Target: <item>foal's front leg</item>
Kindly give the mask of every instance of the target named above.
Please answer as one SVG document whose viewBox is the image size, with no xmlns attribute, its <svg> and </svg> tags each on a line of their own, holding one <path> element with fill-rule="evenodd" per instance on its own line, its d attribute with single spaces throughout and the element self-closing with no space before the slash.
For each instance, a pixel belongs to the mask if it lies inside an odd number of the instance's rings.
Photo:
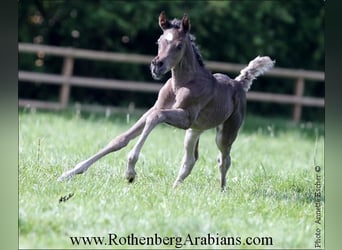
<svg viewBox="0 0 342 250">
<path fill-rule="evenodd" d="M 155 109 L 147 116 L 144 128 L 137 142 L 133 148 L 128 155 L 128 162 L 126 172 L 126 177 L 129 182 L 132 182 L 134 179 L 136 174 L 135 169 L 135 165 L 138 160 L 142 147 L 151 131 L 160 123 L 166 123 L 176 127 L 186 129 L 190 127 L 190 121 L 188 112 L 182 109 Z"/>
<path fill-rule="evenodd" d="M 183 157 L 182 164 L 177 177 L 173 185 L 173 188 L 176 188 L 179 184 L 183 182 L 185 178 L 189 175 L 192 169 L 193 168 L 198 157 L 198 144 L 199 138 L 201 134 L 203 131 L 202 130 L 198 130 L 188 129 L 185 136 L 184 141 L 184 146 L 185 152 Z"/>
<path fill-rule="evenodd" d="M 118 136 L 108 143 L 108 145 L 103 148 L 95 154 L 87 159 L 77 164 L 74 168 L 63 173 L 58 179 L 60 181 L 71 178 L 74 175 L 83 173 L 95 162 L 104 156 L 108 154 L 119 150 L 127 145 L 129 141 L 137 137 L 142 131 L 144 127 L 146 119 L 153 109 L 150 109 L 126 132 Z"/>
</svg>

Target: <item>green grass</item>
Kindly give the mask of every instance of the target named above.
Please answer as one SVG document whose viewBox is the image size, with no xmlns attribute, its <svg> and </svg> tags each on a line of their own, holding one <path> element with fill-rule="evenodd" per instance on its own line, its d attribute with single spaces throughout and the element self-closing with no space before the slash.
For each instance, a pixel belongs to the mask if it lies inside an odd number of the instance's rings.
<svg viewBox="0 0 342 250">
<path fill-rule="evenodd" d="M 19 116 L 19 248 L 26 248 L 135 248 L 129 245 L 121 246 L 106 245 L 73 246 L 69 236 L 106 236 L 110 233 L 115 233 L 119 236 L 126 236 L 133 233 L 137 236 L 153 236 L 156 232 L 160 237 L 183 236 L 205 236 L 209 233 L 214 236 L 242 237 L 242 241 L 247 237 L 272 237 L 272 246 L 250 246 L 244 245 L 222 246 L 222 248 L 287 248 L 314 248 L 315 218 L 315 164 L 324 167 L 324 125 L 310 123 L 295 125 L 283 120 L 268 120 L 261 118 L 248 116 L 232 150 L 232 165 L 228 173 L 228 190 L 224 193 L 220 192 L 216 158 L 218 152 L 215 143 L 215 130 L 209 130 L 201 136 L 199 149 L 200 157 L 192 173 L 177 190 L 172 190 L 172 184 L 176 177 L 182 156 L 184 131 L 167 126 L 158 126 L 148 138 L 136 167 L 138 179 L 132 184 L 128 184 L 123 177 L 126 165 L 126 156 L 136 140 L 121 151 L 109 155 L 97 162 L 84 174 L 65 182 L 56 182 L 57 177 L 64 171 L 73 167 L 78 162 L 87 158 L 109 142 L 112 138 L 130 127 L 136 117 L 127 123 L 124 116 L 114 115 L 108 118 L 104 116 L 91 114 L 79 116 L 70 112 L 58 114 L 38 112 L 20 111 Z M 221 248 L 216 245 L 202 246 L 187 245 L 182 248 Z M 71 198 L 64 202 L 59 202 L 60 198 L 72 194 Z M 149 248 L 152 246 L 138 246 L 137 248 Z M 174 244 L 165 248 L 176 248 Z"/>
</svg>

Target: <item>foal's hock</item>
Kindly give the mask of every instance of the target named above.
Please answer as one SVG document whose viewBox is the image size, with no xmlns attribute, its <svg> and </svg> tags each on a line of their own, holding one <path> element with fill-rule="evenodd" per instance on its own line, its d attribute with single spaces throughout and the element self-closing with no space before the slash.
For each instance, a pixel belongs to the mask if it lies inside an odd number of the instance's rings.
<svg viewBox="0 0 342 250">
<path fill-rule="evenodd" d="M 88 159 L 79 163 L 72 169 L 62 174 L 58 180 L 63 180 L 84 172 L 95 162 L 109 153 L 117 151 L 124 147 L 133 139 L 139 136 L 138 141 L 128 155 L 128 160 L 126 172 L 126 177 L 130 183 L 136 176 L 135 166 L 142 148 L 150 132 L 160 123 L 165 123 L 186 130 L 184 145 L 185 152 L 178 175 L 172 187 L 177 187 L 190 173 L 198 157 L 198 145 L 200 136 L 203 131 L 216 127 L 216 143 L 219 150 L 218 164 L 219 166 L 221 187 L 224 191 L 226 184 L 226 174 L 231 164 L 230 153 L 232 145 L 238 134 L 239 129 L 244 119 L 246 103 L 246 93 L 255 78 L 273 67 L 274 63 L 269 57 L 257 57 L 249 63 L 247 67 L 241 70 L 240 75 L 233 79 L 221 73 L 213 74 L 206 69 L 201 55 L 194 41 L 194 37 L 189 33 L 190 29 L 189 17 L 185 14 L 181 20 L 175 19 L 171 21 L 167 19 L 163 11 L 159 17 L 159 25 L 163 32 L 158 41 L 158 55 L 152 60 L 150 68 L 153 78 L 158 79 L 171 70 L 172 75 L 161 88 L 154 106 L 150 109 L 127 131 L 113 139 L 109 144 Z"/>
</svg>

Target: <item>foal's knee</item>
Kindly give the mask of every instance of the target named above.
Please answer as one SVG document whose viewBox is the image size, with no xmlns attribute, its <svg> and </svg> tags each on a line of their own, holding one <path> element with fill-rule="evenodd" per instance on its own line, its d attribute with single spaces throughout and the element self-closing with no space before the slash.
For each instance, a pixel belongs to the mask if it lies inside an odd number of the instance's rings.
<svg viewBox="0 0 342 250">
<path fill-rule="evenodd" d="M 118 136 L 111 141 L 110 141 L 106 147 L 110 152 L 116 151 L 121 149 L 127 146 L 130 140 L 130 139 L 127 135 L 123 134 Z"/>
<path fill-rule="evenodd" d="M 130 166 L 134 166 L 138 160 L 139 156 L 137 152 L 133 151 L 131 151 L 128 155 L 127 159 L 128 161 L 128 165 Z"/>
<path fill-rule="evenodd" d="M 151 124 L 155 124 L 157 122 L 164 121 L 165 119 L 165 115 L 158 109 L 153 110 L 147 117 L 146 120 L 146 124 L 151 125 Z"/>
</svg>

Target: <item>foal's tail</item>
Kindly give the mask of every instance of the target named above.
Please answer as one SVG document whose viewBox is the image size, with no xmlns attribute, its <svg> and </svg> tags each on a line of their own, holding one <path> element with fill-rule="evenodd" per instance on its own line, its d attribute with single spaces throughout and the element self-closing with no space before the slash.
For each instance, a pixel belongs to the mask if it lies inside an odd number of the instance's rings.
<svg viewBox="0 0 342 250">
<path fill-rule="evenodd" d="M 252 82 L 255 78 L 264 73 L 274 66 L 275 61 L 273 61 L 267 56 L 262 57 L 258 56 L 256 58 L 249 62 L 248 66 L 243 69 L 240 71 L 240 75 L 235 78 L 235 80 L 240 81 L 243 86 L 243 89 L 247 92 L 252 84 Z"/>
</svg>

